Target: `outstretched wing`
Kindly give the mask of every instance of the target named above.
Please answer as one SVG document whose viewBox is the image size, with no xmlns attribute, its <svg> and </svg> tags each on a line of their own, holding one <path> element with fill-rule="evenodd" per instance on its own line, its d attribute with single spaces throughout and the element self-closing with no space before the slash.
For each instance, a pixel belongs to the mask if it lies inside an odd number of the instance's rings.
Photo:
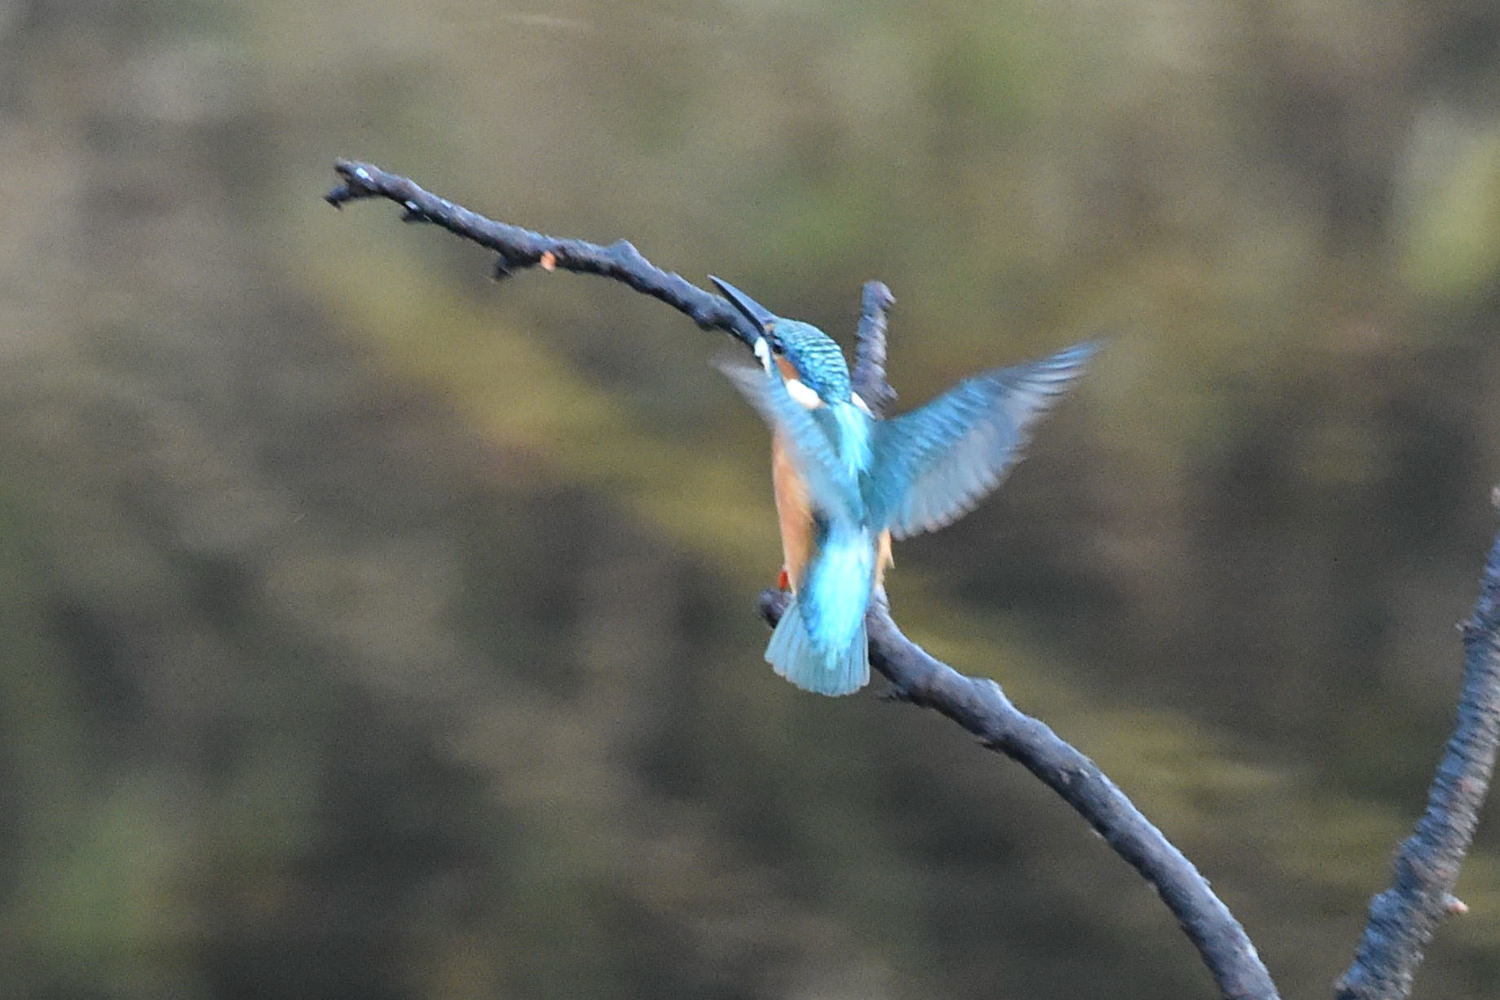
<svg viewBox="0 0 1500 1000">
<path fill-rule="evenodd" d="M 899 539 L 942 527 L 968 511 L 996 486 L 1021 455 L 1029 424 L 1046 410 L 1072 385 L 1100 344 L 1085 341 L 1039 361 L 990 371 L 968 378 L 916 411 L 875 424 L 872 472 L 865 488 L 874 523 L 887 527 Z"/>
<path fill-rule="evenodd" d="M 726 360 L 717 362 L 717 366 L 774 430 L 779 431 L 806 483 L 812 505 L 846 521 L 859 521 L 862 505 L 855 481 L 840 459 L 836 445 L 821 421 L 810 411 L 792 398 L 778 369 L 773 365 L 769 371 Z"/>
</svg>

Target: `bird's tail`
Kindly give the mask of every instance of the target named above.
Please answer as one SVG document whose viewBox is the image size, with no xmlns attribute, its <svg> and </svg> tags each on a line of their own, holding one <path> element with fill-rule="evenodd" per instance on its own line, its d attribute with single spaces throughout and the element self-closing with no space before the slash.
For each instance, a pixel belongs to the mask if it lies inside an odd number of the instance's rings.
<svg viewBox="0 0 1500 1000">
<path fill-rule="evenodd" d="M 865 686 L 869 679 L 869 672 L 865 626 L 861 620 L 855 639 L 842 650 L 822 652 L 812 644 L 797 596 L 793 595 L 768 644 L 765 657 L 778 674 L 799 688 L 816 693 L 831 696 L 851 694 Z"/>
<path fill-rule="evenodd" d="M 802 586 L 794 596 L 769 643 L 765 657 L 781 675 L 800 688 L 828 695 L 850 694 L 868 683 L 869 673 L 864 616 L 873 587 L 877 548 L 866 530 L 834 528 L 808 567 Z"/>
</svg>

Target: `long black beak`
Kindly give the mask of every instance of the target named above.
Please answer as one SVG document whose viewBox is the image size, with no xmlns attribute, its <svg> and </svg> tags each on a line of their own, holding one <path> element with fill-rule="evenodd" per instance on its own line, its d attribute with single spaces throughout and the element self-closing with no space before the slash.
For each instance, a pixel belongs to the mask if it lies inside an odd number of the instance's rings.
<svg viewBox="0 0 1500 1000">
<path fill-rule="evenodd" d="M 778 317 L 731 284 L 710 274 L 709 279 L 729 301 L 761 331 L 768 334 Z"/>
</svg>

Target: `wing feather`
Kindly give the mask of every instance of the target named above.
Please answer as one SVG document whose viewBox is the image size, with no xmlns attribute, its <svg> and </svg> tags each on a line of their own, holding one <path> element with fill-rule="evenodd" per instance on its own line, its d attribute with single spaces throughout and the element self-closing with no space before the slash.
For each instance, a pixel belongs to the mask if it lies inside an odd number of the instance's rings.
<svg viewBox="0 0 1500 1000">
<path fill-rule="evenodd" d="M 725 361 L 717 366 L 781 438 L 806 483 L 813 506 L 849 522 L 860 521 L 861 501 L 855 481 L 841 458 L 829 429 L 811 412 L 792 398 L 780 373 L 774 366 L 769 374 L 761 368 Z"/>
<path fill-rule="evenodd" d="M 888 528 L 897 539 L 942 527 L 969 511 L 996 486 L 1021 456 L 1029 425 L 1072 386 L 1099 345 L 1087 341 L 1035 362 L 981 373 L 963 381 L 916 411 L 875 424 L 872 473 L 865 484 L 866 500 L 878 523 Z"/>
</svg>

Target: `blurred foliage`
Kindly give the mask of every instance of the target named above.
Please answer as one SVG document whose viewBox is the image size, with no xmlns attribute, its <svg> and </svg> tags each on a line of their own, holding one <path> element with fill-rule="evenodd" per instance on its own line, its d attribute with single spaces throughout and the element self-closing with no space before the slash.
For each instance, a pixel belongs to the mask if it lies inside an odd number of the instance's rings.
<svg viewBox="0 0 1500 1000">
<path fill-rule="evenodd" d="M 1113 330 L 1112 345 L 1001 494 L 954 528 L 902 547 L 892 597 L 910 634 L 963 669 L 991 676 L 1101 763 L 1203 868 L 1246 924 L 1289 995 L 1318 995 L 1345 964 L 1394 842 L 1411 826 L 1449 721 L 1460 655 L 1454 634 L 1491 531 L 1500 405 L 1500 12 L 1479 0 L 1190 3 L 593 4 L 27 0 L 0 6 L 0 379 L 0 798 L 0 994 L 35 998 L 926 997 L 1208 996 L 1212 986 L 1158 901 L 1059 802 L 941 721 L 865 697 L 836 702 L 799 695 L 764 669 L 752 600 L 777 569 L 763 430 L 704 362 L 719 345 L 658 304 L 603 281 L 533 274 L 490 285 L 483 253 L 370 204 L 335 215 L 320 202 L 335 155 L 364 156 L 494 216 L 563 235 L 630 239 L 665 268 L 726 275 L 780 311 L 847 333 L 865 277 L 895 288 L 891 372 L 908 404 L 968 372 Z M 1500 843 L 1487 827 L 1460 887 L 1473 912 L 1444 930 L 1419 983 L 1427 996 L 1491 997 L 1500 974 Z"/>
</svg>

